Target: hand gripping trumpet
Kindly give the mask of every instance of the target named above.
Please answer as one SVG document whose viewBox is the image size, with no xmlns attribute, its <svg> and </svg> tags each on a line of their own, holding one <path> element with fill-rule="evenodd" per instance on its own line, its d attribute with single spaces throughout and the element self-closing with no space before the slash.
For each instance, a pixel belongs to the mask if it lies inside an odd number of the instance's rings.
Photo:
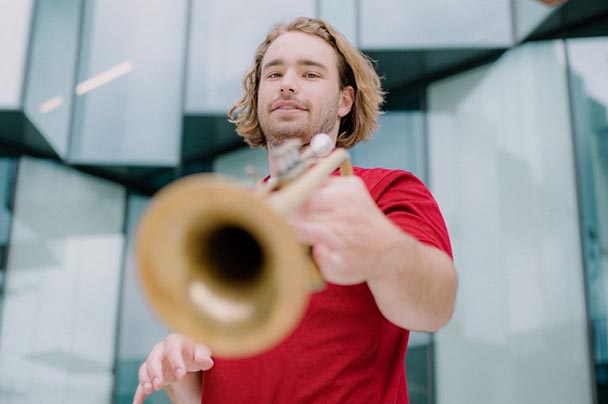
<svg viewBox="0 0 608 404">
<path fill-rule="evenodd" d="M 301 154 L 298 146 L 285 144 L 278 175 L 259 185 L 252 191 L 223 180 L 212 174 L 196 174 L 178 180 L 161 190 L 151 201 L 139 225 L 135 248 L 136 261 L 144 291 L 154 310 L 168 326 L 209 346 L 214 355 L 222 357 L 243 357 L 257 354 L 279 343 L 299 322 L 306 308 L 310 293 L 319 287 L 320 276 L 309 254 L 309 248 L 297 241 L 286 220 L 329 175 L 339 168 L 342 175 L 351 175 L 352 169 L 348 153 L 339 147 L 321 159 L 333 146 L 326 134 L 314 136 L 309 148 Z"/>
</svg>

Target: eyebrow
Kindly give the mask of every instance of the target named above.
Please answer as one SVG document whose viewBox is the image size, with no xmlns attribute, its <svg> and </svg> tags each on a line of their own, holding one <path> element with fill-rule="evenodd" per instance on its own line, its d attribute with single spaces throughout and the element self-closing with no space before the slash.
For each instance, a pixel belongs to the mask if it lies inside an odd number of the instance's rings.
<svg viewBox="0 0 608 404">
<path fill-rule="evenodd" d="M 295 63 L 299 66 L 312 66 L 320 68 L 326 70 L 329 68 L 324 64 L 310 59 L 298 59 Z M 281 66 L 285 64 L 282 59 L 274 59 L 263 65 L 263 70 L 272 67 L 277 66 Z"/>
</svg>

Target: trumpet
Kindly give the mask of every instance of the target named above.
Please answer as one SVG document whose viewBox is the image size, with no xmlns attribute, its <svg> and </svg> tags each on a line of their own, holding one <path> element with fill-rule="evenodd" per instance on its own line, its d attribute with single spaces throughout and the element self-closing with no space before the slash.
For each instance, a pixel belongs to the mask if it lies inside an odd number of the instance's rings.
<svg viewBox="0 0 608 404">
<path fill-rule="evenodd" d="M 207 345 L 214 355 L 227 358 L 251 356 L 272 348 L 294 330 L 303 316 L 311 293 L 322 287 L 323 283 L 309 253 L 309 248 L 298 241 L 286 220 L 321 184 L 326 178 L 339 168 L 341 175 L 353 174 L 349 154 L 342 148 L 332 150 L 333 144 L 327 135 L 314 136 L 308 149 L 301 154 L 298 147 L 286 143 L 278 175 L 260 183 L 252 190 L 212 174 L 195 174 L 173 182 L 152 198 L 139 225 L 135 242 L 135 259 L 144 292 L 156 314 L 172 329 Z"/>
</svg>

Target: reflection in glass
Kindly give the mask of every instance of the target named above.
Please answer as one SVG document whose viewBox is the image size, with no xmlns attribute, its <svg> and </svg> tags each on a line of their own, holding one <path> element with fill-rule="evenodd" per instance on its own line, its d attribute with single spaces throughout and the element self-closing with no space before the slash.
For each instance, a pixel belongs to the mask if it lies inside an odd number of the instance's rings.
<svg viewBox="0 0 608 404">
<path fill-rule="evenodd" d="M 225 115 L 232 104 L 237 101 L 241 94 L 241 81 L 243 75 L 253 60 L 255 49 L 275 23 L 288 21 L 297 16 L 315 16 L 315 0 L 307 0 L 289 3 L 282 0 L 267 0 L 260 2 L 241 0 L 226 0 L 221 2 L 212 0 L 193 1 L 191 14 L 192 21 L 189 40 L 186 103 L 186 113 L 216 113 Z"/>
<path fill-rule="evenodd" d="M 118 326 L 116 356 L 116 374 L 114 380 L 114 404 L 131 404 L 138 382 L 138 369 L 155 343 L 165 338 L 170 332 L 167 328 L 160 324 L 158 319 L 153 314 L 150 308 L 149 302 L 143 295 L 133 260 L 133 247 L 134 235 L 140 218 L 148 202 L 148 197 L 130 194 L 128 199 L 126 233 L 127 231 L 127 242 L 122 279 L 120 318 Z M 163 394 L 157 393 L 147 399 L 145 403 L 158 404 L 170 403 Z"/>
<path fill-rule="evenodd" d="M 120 186 L 88 176 L 50 162 L 28 158 L 20 158 L 6 270 L 5 294 L 0 329 L 0 402 L 4 404 L 45 403 L 79 404 L 84 403 L 107 404 L 111 396 L 115 342 L 115 334 L 120 268 L 123 246 L 122 226 L 124 205 L 124 189 Z"/>
<path fill-rule="evenodd" d="M 522 40 L 536 28 L 546 18 L 552 13 L 555 7 L 544 4 L 540 1 L 536 0 L 514 0 L 514 19 L 515 34 L 517 41 Z"/>
<path fill-rule="evenodd" d="M 45 1 L 37 3 L 33 29 L 24 104 L 25 113 L 61 158 L 67 157 L 72 106 L 74 95 L 74 83 L 76 79 L 76 67 L 81 5 L 81 0 L 60 0 L 51 2 Z"/>
<path fill-rule="evenodd" d="M 460 285 L 455 314 L 449 325 L 435 335 L 438 403 L 481 403 L 503 404 L 520 403 L 550 404 L 559 403 L 590 403 L 592 399 L 583 277 L 570 119 L 564 50 L 562 42 L 529 44 L 509 51 L 495 63 L 432 84 L 428 92 L 430 168 L 432 189 L 444 213 L 452 239 Z"/>
<path fill-rule="evenodd" d="M 76 95 L 82 95 L 94 90 L 132 71 L 133 69 L 133 61 L 128 60 L 98 74 L 78 84 L 75 89 Z"/>
<path fill-rule="evenodd" d="M 341 33 L 346 37 L 351 44 L 357 46 L 358 42 L 357 32 L 358 30 L 358 18 L 357 14 L 358 8 L 358 0 L 344 0 L 340 1 L 330 0 L 321 0 L 318 2 L 319 12 L 318 17 L 330 23 Z"/>
<path fill-rule="evenodd" d="M 506 47 L 512 44 L 511 11 L 510 0 L 461 0 L 455 3 L 443 0 L 360 0 L 360 48 L 373 49 L 461 47 L 475 48 Z"/>
<path fill-rule="evenodd" d="M 379 129 L 369 142 L 359 144 L 351 150 L 351 156 L 354 164 L 363 167 L 380 167 L 390 169 L 400 169 L 410 171 L 424 181 L 426 180 L 425 158 L 426 152 L 424 129 L 424 117 L 421 112 L 389 111 L 379 117 Z"/>
<path fill-rule="evenodd" d="M 69 157 L 70 162 L 89 164 L 115 164 L 169 166 L 178 165 L 180 158 L 181 125 L 183 110 L 183 82 L 186 46 L 188 1 L 155 1 L 153 7 L 146 1 L 95 0 L 84 2 L 84 15 L 73 125 L 73 136 Z"/>
<path fill-rule="evenodd" d="M 608 38 L 595 38 L 593 39 L 575 39 L 567 41 L 573 116 L 575 134 L 581 213 L 581 232 L 584 245 L 589 315 L 592 334 L 592 350 L 594 359 L 598 399 L 598 403 L 608 402 L 608 203 Z"/>
<path fill-rule="evenodd" d="M 16 110 L 21 107 L 23 82 L 25 74 L 26 55 L 28 51 L 29 29 L 34 0 L 22 0 L 20 1 L 5 1 L 0 4 L 0 98 L 0 110 Z"/>
<path fill-rule="evenodd" d="M 213 162 L 213 172 L 220 174 L 229 176 L 238 179 L 251 186 L 255 185 L 256 181 L 263 179 L 269 174 L 268 163 L 268 159 L 266 149 L 259 147 L 253 149 L 246 147 L 217 157 Z M 248 172 L 251 172 L 254 176 L 249 175 Z M 259 178 L 255 178 L 257 175 Z"/>
<path fill-rule="evenodd" d="M 0 158 L 0 320 L 1 322 L 2 307 L 4 296 L 4 288 L 6 276 L 6 268 L 7 256 L 10 238 L 10 233 L 12 216 L 13 194 L 13 184 L 16 167 L 16 160 L 11 158 Z"/>
</svg>

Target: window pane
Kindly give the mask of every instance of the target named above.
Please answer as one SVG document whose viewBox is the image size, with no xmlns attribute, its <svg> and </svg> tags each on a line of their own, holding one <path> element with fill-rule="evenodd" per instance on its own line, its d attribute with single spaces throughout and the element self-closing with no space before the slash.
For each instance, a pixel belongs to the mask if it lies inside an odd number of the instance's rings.
<svg viewBox="0 0 608 404">
<path fill-rule="evenodd" d="M 357 9 L 358 7 L 357 0 L 344 0 L 340 1 L 330 0 L 321 0 L 318 2 L 319 6 L 319 18 L 323 19 L 331 24 L 348 39 L 350 43 L 356 46 L 358 41 L 357 34 L 358 25 L 357 16 Z"/>
<path fill-rule="evenodd" d="M 19 1 L 11 0 L 0 0 L 0 54 L 2 58 L 0 65 L 0 109 L 19 109 L 21 105 L 21 96 L 29 38 L 29 32 L 33 0 L 23 0 Z"/>
<path fill-rule="evenodd" d="M 368 143 L 361 143 L 352 149 L 351 154 L 354 165 L 366 167 L 380 167 L 390 169 L 400 169 L 410 171 L 424 181 L 426 176 L 425 163 L 424 129 L 423 124 L 424 118 L 422 112 L 409 112 L 403 111 L 397 112 L 389 111 L 379 117 L 379 130 Z"/>
<path fill-rule="evenodd" d="M 57 153 L 63 158 L 67 156 L 76 70 L 77 51 L 81 10 L 81 0 L 59 0 L 54 2 L 43 1 L 37 3 L 29 62 L 24 108 L 28 117 Z"/>
<path fill-rule="evenodd" d="M 13 193 L 13 186 L 16 163 L 16 159 L 10 158 L 0 158 L 0 313 L 2 313 L 2 308 L 4 297 L 4 288 L 6 276 L 6 269 L 7 255 L 10 238 L 10 233 L 12 217 L 12 208 L 14 196 Z"/>
<path fill-rule="evenodd" d="M 256 179 L 247 173 L 247 167 L 252 168 L 259 175 L 261 180 L 269 174 L 268 163 L 268 159 L 266 149 L 259 147 L 254 149 L 248 148 L 242 148 L 232 152 L 224 154 L 216 158 L 213 162 L 213 171 L 217 173 L 229 176 L 241 180 L 250 185 L 255 185 Z"/>
<path fill-rule="evenodd" d="M 435 336 L 438 403 L 588 403 L 592 401 L 578 215 L 565 61 L 562 42 L 530 44 L 510 51 L 494 64 L 452 77 L 431 85 L 429 91 L 430 174 L 434 192 L 443 211 L 451 234 L 460 281 L 456 310 L 452 321 Z"/>
<path fill-rule="evenodd" d="M 148 203 L 148 198 L 142 196 L 130 195 L 128 205 L 127 235 L 128 239 L 126 259 L 124 263 L 123 286 L 121 301 L 121 309 L 117 346 L 117 355 L 114 404 L 131 404 L 138 382 L 138 370 L 152 348 L 154 344 L 165 338 L 171 331 L 163 326 L 151 310 L 150 302 L 144 297 L 142 287 L 134 264 L 133 247 L 134 238 L 139 221 Z M 146 400 L 146 403 L 156 404 L 169 403 L 164 394 L 156 393 Z"/>
<path fill-rule="evenodd" d="M 186 112 L 191 113 L 212 113 L 226 114 L 230 106 L 240 98 L 242 77 L 253 60 L 256 48 L 275 23 L 288 21 L 297 16 L 315 16 L 314 0 L 308 0 L 288 3 L 282 0 L 267 0 L 262 3 L 244 0 L 226 0 L 221 2 L 210 0 L 193 1 L 188 61 L 188 86 L 186 90 Z"/>
<path fill-rule="evenodd" d="M 588 303 L 592 334 L 592 351 L 594 356 L 598 397 L 598 403 L 608 402 L 608 203 L 608 37 L 590 39 L 575 39 L 567 41 L 570 70 L 570 80 L 575 133 L 582 220 L 582 230 L 587 278 Z"/>
<path fill-rule="evenodd" d="M 514 0 L 515 32 L 517 40 L 522 40 L 536 28 L 556 7 L 546 5 L 537 0 Z"/>
<path fill-rule="evenodd" d="M 124 191 L 121 187 L 45 161 L 21 158 L 19 166 L 8 261 L 4 303 L 0 329 L 0 402 L 5 404 L 40 403 L 109 403 L 112 386 L 116 314 L 123 243 L 122 226 L 124 203 Z"/>
<path fill-rule="evenodd" d="M 84 29 L 82 41 L 74 122 L 74 135 L 70 157 L 70 161 L 82 163 L 96 163 L 156 165 L 175 165 L 179 162 L 183 96 L 183 79 L 187 23 L 187 0 L 138 0 L 125 2 L 120 0 L 85 1 Z"/>
<path fill-rule="evenodd" d="M 360 0 L 361 40 L 360 46 L 367 49 L 406 48 L 471 47 L 479 48 L 490 47 L 505 47 L 512 44 L 510 0 L 463 0 L 456 2 L 450 2 L 443 0 Z"/>
</svg>

